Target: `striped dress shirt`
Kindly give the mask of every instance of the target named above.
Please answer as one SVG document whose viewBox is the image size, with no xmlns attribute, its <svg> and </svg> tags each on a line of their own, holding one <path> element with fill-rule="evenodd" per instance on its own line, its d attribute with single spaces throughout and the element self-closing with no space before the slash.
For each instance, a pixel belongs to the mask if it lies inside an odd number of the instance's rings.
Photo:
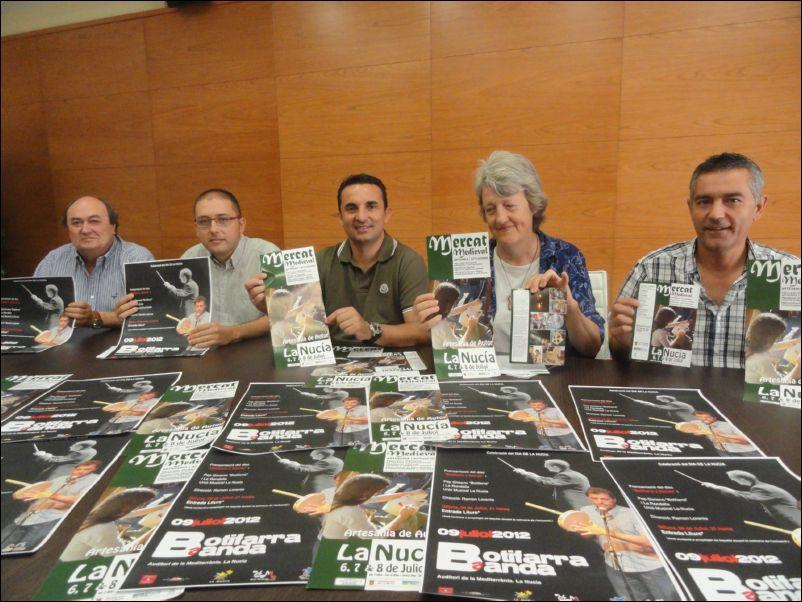
<svg viewBox="0 0 802 602">
<path fill-rule="evenodd" d="M 148 249 L 134 243 L 126 242 L 117 235 L 108 252 L 97 259 L 93 270 L 89 272 L 83 259 L 72 244 L 66 244 L 51 251 L 39 264 L 34 273 L 34 277 L 71 276 L 74 280 L 76 301 L 88 303 L 95 311 L 113 311 L 116 303 L 125 293 L 124 264 L 130 262 L 151 261 L 155 259 Z"/>
<path fill-rule="evenodd" d="M 622 286 L 619 297 L 637 298 L 639 284 L 643 282 L 666 284 L 676 283 L 700 285 L 701 289 L 692 350 L 692 365 L 734 368 L 744 368 L 744 344 L 747 276 L 745 271 L 731 286 L 720 306 L 710 299 L 703 288 L 695 258 L 695 239 L 689 241 L 668 245 L 653 252 L 638 260 Z M 791 259 L 798 261 L 793 255 L 747 240 L 748 250 L 748 260 Z"/>
</svg>

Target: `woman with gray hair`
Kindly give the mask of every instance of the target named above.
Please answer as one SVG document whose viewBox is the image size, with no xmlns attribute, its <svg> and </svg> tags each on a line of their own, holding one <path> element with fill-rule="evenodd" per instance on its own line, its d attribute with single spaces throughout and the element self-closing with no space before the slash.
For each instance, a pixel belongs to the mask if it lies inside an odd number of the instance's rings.
<svg viewBox="0 0 802 602">
<path fill-rule="evenodd" d="M 474 182 L 480 213 L 491 233 L 491 269 L 493 284 L 490 312 L 493 317 L 495 347 L 498 353 L 508 354 L 510 349 L 511 295 L 514 289 L 527 288 L 534 292 L 550 287 L 564 290 L 568 302 L 568 309 L 565 321 L 570 346 L 581 355 L 594 357 L 600 348 L 604 334 L 604 320 L 596 310 L 584 256 L 574 245 L 547 235 L 540 229 L 548 202 L 535 168 L 525 156 L 505 151 L 495 151 L 479 165 Z M 422 323 L 430 329 L 442 319 L 440 314 L 431 315 L 438 309 L 438 301 L 430 293 L 417 297 L 415 307 L 418 317 L 431 316 Z"/>
</svg>

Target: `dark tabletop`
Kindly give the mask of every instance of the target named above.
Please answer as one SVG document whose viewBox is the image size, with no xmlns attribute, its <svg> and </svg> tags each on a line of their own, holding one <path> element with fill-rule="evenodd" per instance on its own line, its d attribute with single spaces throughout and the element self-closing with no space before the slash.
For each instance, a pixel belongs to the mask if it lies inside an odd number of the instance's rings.
<svg viewBox="0 0 802 602">
<path fill-rule="evenodd" d="M 641 363 L 622 364 L 615 362 L 568 357 L 564 367 L 553 368 L 550 374 L 539 377 L 577 430 L 582 433 L 569 392 L 568 385 L 698 388 L 767 454 L 779 456 L 791 470 L 800 474 L 800 411 L 794 409 L 741 401 L 744 376 L 743 370 L 707 368 L 680 368 Z M 183 371 L 181 383 L 191 384 L 239 380 L 238 396 L 243 393 L 249 382 L 264 381 L 304 382 L 308 373 L 305 369 L 274 369 L 269 338 L 254 339 L 209 352 L 201 358 L 98 360 L 94 357 L 117 341 L 118 332 L 77 329 L 75 334 L 65 346 L 38 354 L 2 356 L 2 377 L 17 374 L 73 374 L 73 378 L 80 379 L 175 371 Z M 31 598 L 56 562 L 63 548 L 78 528 L 115 471 L 110 469 L 101 482 L 81 502 L 42 549 L 34 555 L 2 559 L 2 600 L 25 600 Z M 302 586 L 271 586 L 195 589 L 188 590 L 182 600 L 348 600 L 352 599 L 409 600 L 425 599 L 421 595 L 400 593 L 307 590 Z M 431 349 L 423 348 L 418 350 L 428 365 L 432 365 Z"/>
</svg>

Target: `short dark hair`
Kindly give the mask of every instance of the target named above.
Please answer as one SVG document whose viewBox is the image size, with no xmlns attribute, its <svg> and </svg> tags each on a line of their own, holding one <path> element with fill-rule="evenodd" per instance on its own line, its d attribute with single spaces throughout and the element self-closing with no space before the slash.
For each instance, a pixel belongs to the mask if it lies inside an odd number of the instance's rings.
<svg viewBox="0 0 802 602">
<path fill-rule="evenodd" d="M 213 196 L 220 196 L 230 201 L 235 208 L 237 213 L 241 218 L 242 214 L 240 205 L 234 194 L 227 190 L 218 188 L 214 188 L 203 191 L 195 200 L 193 206 L 193 215 L 197 205 L 200 201 Z"/>
<path fill-rule="evenodd" d="M 695 187 L 699 176 L 704 174 L 735 169 L 745 169 L 749 172 L 750 178 L 750 188 L 756 203 L 759 202 L 763 192 L 764 182 L 764 177 L 761 168 L 752 160 L 748 157 L 742 154 L 729 152 L 725 152 L 720 154 L 711 156 L 697 166 L 692 175 L 689 185 L 689 198 L 692 199 L 695 193 Z"/>
<path fill-rule="evenodd" d="M 387 208 L 388 204 L 387 192 L 384 184 L 379 178 L 365 173 L 348 175 L 339 185 L 337 196 L 338 206 L 338 211 L 341 211 L 342 196 L 342 192 L 347 186 L 362 184 L 368 184 L 377 186 L 381 191 L 384 204 L 384 207 Z"/>
<path fill-rule="evenodd" d="M 609 497 L 617 502 L 617 498 L 615 494 L 611 491 L 607 489 L 600 487 L 596 487 L 592 486 L 587 489 L 585 493 L 586 496 L 597 495 L 605 495 Z"/>
<path fill-rule="evenodd" d="M 196 303 L 200 301 L 207 305 L 208 308 L 208 303 L 206 298 L 205 297 L 205 296 L 200 295 L 196 297 L 194 302 Z"/>
<path fill-rule="evenodd" d="M 115 234 L 119 223 L 119 215 L 112 205 L 105 199 L 99 196 L 93 195 L 85 195 L 72 201 L 64 208 L 61 221 L 63 227 L 67 227 L 67 213 L 70 207 L 83 198 L 93 198 L 101 202 L 106 207 L 108 214 L 110 224 L 115 225 Z"/>
</svg>

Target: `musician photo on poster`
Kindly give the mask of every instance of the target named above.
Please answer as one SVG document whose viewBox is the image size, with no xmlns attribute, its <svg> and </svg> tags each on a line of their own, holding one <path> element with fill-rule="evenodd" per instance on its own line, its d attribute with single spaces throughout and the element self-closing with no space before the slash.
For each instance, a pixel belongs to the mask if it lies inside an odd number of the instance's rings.
<svg viewBox="0 0 802 602">
<path fill-rule="evenodd" d="M 712 600 L 733 599 L 754 600 L 797 600 L 800 596 L 800 480 L 778 458 L 662 459 L 603 459 L 604 465 L 642 518 L 660 552 L 671 565 L 693 600 Z"/>
<path fill-rule="evenodd" d="M 603 458 L 656 456 L 667 457 L 760 457 L 764 455 L 759 448 L 712 403 L 697 389 L 614 387 L 569 385 L 585 437 L 595 460 Z"/>
<path fill-rule="evenodd" d="M 1 507 L 2 531 L 0 538 L 0 551 L 3 556 L 34 553 L 46 542 L 83 497 L 113 464 L 127 442 L 127 438 L 114 437 L 80 440 L 26 442 L 3 446 L 1 467 L 3 503 Z"/>
<path fill-rule="evenodd" d="M 212 449 L 186 485 L 149 541 L 122 585 L 122 589 L 175 586 L 189 587 L 302 584 L 309 578 L 313 555 L 321 530 L 321 516 L 328 512 L 335 481 L 342 468 L 345 450 L 320 449 L 282 454 L 234 455 Z M 325 451 L 326 470 L 308 472 L 289 469 L 279 461 L 285 459 L 296 464 L 313 467 L 321 462 Z"/>
<path fill-rule="evenodd" d="M 438 447 L 453 447 L 512 448 L 575 451 L 585 451 L 573 428 L 541 381 L 495 381 L 473 382 L 440 382 L 442 408 L 447 415 L 453 430 L 451 438 L 434 442 Z"/>
<path fill-rule="evenodd" d="M 53 277 L 49 278 L 2 278 L 2 306 L 0 322 L 0 350 L 4 353 L 37 353 L 66 343 L 73 335 L 74 321 L 64 314 L 65 307 L 74 301 L 74 280 L 70 277 Z"/>
<path fill-rule="evenodd" d="M 82 436 L 115 435 L 134 431 L 147 414 L 159 401 L 162 396 L 180 377 L 180 372 L 166 373 L 65 381 L 2 424 L 1 430 L 3 443 L 30 440 L 36 440 Z"/>
<path fill-rule="evenodd" d="M 118 344 L 104 352 L 98 357 L 111 359 L 192 356 L 204 355 L 209 349 L 189 345 L 188 337 L 199 326 L 210 322 L 213 300 L 211 295 L 209 258 L 191 258 L 158 261 L 125 263 L 125 285 L 127 293 L 132 293 L 138 304 L 138 312 L 124 319 Z"/>
<path fill-rule="evenodd" d="M 435 466 L 423 592 L 448 596 L 511 600 L 681 600 L 676 584 L 646 534 L 637 514 L 628 505 L 608 473 L 587 454 L 509 450 L 459 450 L 439 452 Z"/>
<path fill-rule="evenodd" d="M 229 420 L 214 445 L 218 449 L 232 453 L 245 454 L 259 454 L 325 447 L 343 447 L 370 441 L 366 387 L 308 387 L 301 383 L 251 383 L 232 412 Z"/>
</svg>

